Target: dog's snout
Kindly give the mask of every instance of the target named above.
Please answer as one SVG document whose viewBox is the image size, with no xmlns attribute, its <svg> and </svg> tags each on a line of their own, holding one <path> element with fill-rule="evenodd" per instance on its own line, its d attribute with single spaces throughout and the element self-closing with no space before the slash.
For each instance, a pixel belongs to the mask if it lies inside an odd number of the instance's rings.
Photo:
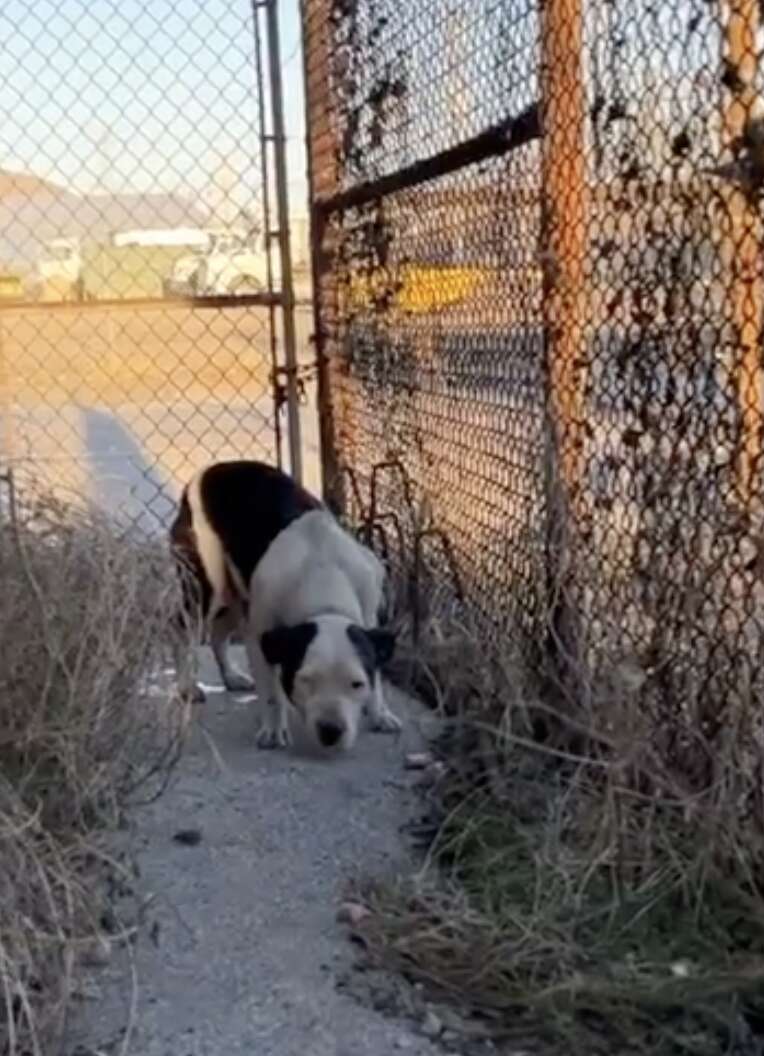
<svg viewBox="0 0 764 1056">
<path fill-rule="evenodd" d="M 319 740 L 322 746 L 329 747 L 335 746 L 340 741 L 346 729 L 340 723 L 330 720 L 323 720 L 318 722 L 316 727 Z"/>
</svg>

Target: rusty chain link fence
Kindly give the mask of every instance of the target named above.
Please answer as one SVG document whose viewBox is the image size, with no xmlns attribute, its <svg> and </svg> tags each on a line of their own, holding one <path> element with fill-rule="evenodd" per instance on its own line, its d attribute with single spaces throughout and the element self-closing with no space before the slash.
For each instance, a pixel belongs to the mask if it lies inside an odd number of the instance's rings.
<svg viewBox="0 0 764 1056">
<path fill-rule="evenodd" d="M 293 416 L 280 413 L 296 394 L 295 358 L 305 343 L 308 312 L 290 307 L 293 279 L 303 300 L 309 297 L 307 220 L 295 217 L 287 244 L 296 269 L 284 261 L 287 205 L 283 170 L 284 136 L 276 1 L 167 0 L 120 3 L 114 0 L 8 0 L 0 12 L 0 329 L 0 456 L 3 470 L 59 493 L 108 508 L 152 531 L 166 522 L 180 488 L 191 473 L 212 459 L 248 456 L 290 463 L 281 434 L 294 442 Z"/>
<path fill-rule="evenodd" d="M 759 4 L 750 0 L 423 0 L 303 0 L 323 443 L 328 495 L 349 520 L 365 527 L 414 585 L 419 610 L 468 618 L 484 641 L 519 658 L 530 676 L 549 670 L 599 713 L 600 727 L 649 742 L 658 766 L 670 766 L 674 791 L 709 787 L 721 747 L 732 745 L 741 772 L 760 774 L 764 549 L 762 530 L 762 353 L 761 182 L 764 175 L 764 104 L 759 66 Z"/>
</svg>

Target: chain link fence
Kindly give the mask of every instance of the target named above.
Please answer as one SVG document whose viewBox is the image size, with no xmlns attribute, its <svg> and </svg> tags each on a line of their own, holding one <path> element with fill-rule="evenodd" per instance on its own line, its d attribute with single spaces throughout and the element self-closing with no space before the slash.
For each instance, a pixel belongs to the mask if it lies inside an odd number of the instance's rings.
<svg viewBox="0 0 764 1056">
<path fill-rule="evenodd" d="M 512 653 L 531 675 L 553 669 L 570 692 L 597 710 L 599 727 L 626 738 L 646 736 L 683 789 L 709 787 L 717 750 L 733 741 L 741 769 L 758 771 L 762 682 L 762 296 L 760 183 L 764 173 L 758 4 L 749 0 L 543 0 L 429 0 L 413 6 L 390 0 L 305 0 L 304 7 L 325 472 L 331 499 L 386 549 L 430 616 L 457 610 L 492 648 Z"/>
<path fill-rule="evenodd" d="M 211 459 L 248 456 L 277 461 L 282 457 L 279 410 L 286 397 L 280 234 L 283 229 L 275 159 L 285 146 L 274 123 L 274 86 L 268 13 L 274 2 L 178 0 L 124 4 L 111 0 L 9 0 L 0 12 L 0 34 L 4 59 L 0 76 L 0 454 L 4 467 L 49 489 L 123 513 L 150 531 L 165 523 L 180 487 L 192 472 Z M 307 221 L 294 218 L 292 248 L 298 293 L 307 296 Z M 297 344 L 305 344 L 307 315 L 298 318 Z"/>
</svg>

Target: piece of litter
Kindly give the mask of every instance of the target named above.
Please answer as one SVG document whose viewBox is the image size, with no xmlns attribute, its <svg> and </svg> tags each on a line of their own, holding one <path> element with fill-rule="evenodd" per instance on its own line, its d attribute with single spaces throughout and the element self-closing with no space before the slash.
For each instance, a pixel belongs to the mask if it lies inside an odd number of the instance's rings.
<svg viewBox="0 0 764 1056">
<path fill-rule="evenodd" d="M 337 914 L 337 920 L 341 923 L 347 923 L 353 926 L 357 926 L 367 917 L 371 915 L 371 911 L 365 906 L 359 903 L 353 902 L 345 902 L 339 908 Z"/>
<path fill-rule="evenodd" d="M 410 753 L 406 755 L 404 765 L 406 770 L 422 770 L 426 768 L 433 762 L 433 756 L 429 753 Z"/>
<path fill-rule="evenodd" d="M 671 965 L 671 973 L 677 978 L 688 978 L 690 974 L 690 965 L 685 961 L 677 961 Z"/>
</svg>

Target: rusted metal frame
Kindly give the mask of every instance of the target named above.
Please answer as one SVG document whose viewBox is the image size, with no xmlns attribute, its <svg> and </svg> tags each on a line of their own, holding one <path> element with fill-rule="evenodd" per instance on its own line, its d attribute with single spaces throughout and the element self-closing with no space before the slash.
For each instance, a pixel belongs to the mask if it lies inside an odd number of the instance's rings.
<svg viewBox="0 0 764 1056">
<path fill-rule="evenodd" d="M 0 320 L 0 484 L 7 484 L 8 492 L 9 512 L 11 516 L 11 522 L 15 524 L 15 515 L 16 509 L 14 468 L 16 461 L 14 410 L 14 394 L 12 389 L 11 376 L 8 366 L 4 331 Z M 0 517 L 5 512 L 0 502 Z"/>
<path fill-rule="evenodd" d="M 412 189 L 423 184 L 482 162 L 501 157 L 536 140 L 541 139 L 543 135 L 539 104 L 533 103 L 521 112 L 454 146 L 372 181 L 366 181 L 344 191 L 316 199 L 315 206 L 324 216 L 365 205 L 393 194 Z"/>
<path fill-rule="evenodd" d="M 500 157 L 539 138 L 541 131 L 537 104 L 532 104 L 518 115 L 510 117 L 479 134 L 454 146 L 373 181 L 367 181 L 341 192 L 324 197 L 319 196 L 315 203 L 317 210 L 327 215 L 362 206 L 395 193 L 414 188 L 425 183 L 487 160 Z"/>
<path fill-rule="evenodd" d="M 338 515 L 345 512 L 345 481 L 337 448 L 335 399 L 338 391 L 333 376 L 336 368 L 327 349 L 328 337 L 323 321 L 325 314 L 337 315 L 337 292 L 333 274 L 331 255 L 326 251 L 327 217 L 316 205 L 318 197 L 331 195 L 339 185 L 338 162 L 339 155 L 330 121 L 328 106 L 331 96 L 330 0 L 299 0 L 302 28 L 307 142 L 307 169 L 310 205 L 311 264 L 313 289 L 314 335 L 317 375 L 317 392 L 323 499 Z"/>
<path fill-rule="evenodd" d="M 273 138 L 268 134 L 264 93 L 263 46 L 259 14 L 262 5 L 253 0 L 252 13 L 257 105 L 260 147 L 260 167 L 263 204 L 263 233 L 266 256 L 266 272 L 268 291 L 274 294 L 272 256 L 271 218 L 268 153 Z M 280 409 L 283 386 L 278 381 L 279 362 L 276 323 L 276 313 L 277 301 L 268 305 L 269 319 L 269 345 L 271 364 L 271 383 L 273 403 L 273 424 L 277 464 L 280 469 L 283 465 L 283 444 Z"/>
<path fill-rule="evenodd" d="M 547 512 L 547 554 L 550 652 L 564 686 L 576 693 L 576 677 L 571 662 L 578 652 L 575 614 L 567 598 L 572 561 L 571 540 L 575 532 L 583 527 L 580 482 L 586 422 L 585 395 L 588 365 L 587 323 L 591 317 L 586 263 L 588 256 L 589 188 L 586 169 L 586 122 L 588 118 L 583 72 L 583 23 L 582 0 L 544 0 L 541 6 L 541 76 L 543 137 L 542 146 L 542 253 L 544 264 L 544 317 L 547 432 L 547 457 L 545 461 Z"/>
<path fill-rule="evenodd" d="M 742 504 L 750 511 L 753 503 L 759 498 L 764 434 L 764 371 L 762 365 L 762 328 L 764 320 L 764 280 L 762 276 L 762 224 L 757 193 L 748 194 L 744 188 L 730 187 L 725 194 L 728 230 L 723 245 L 723 257 L 729 273 L 728 279 L 733 318 L 739 344 L 734 369 L 740 420 L 740 430 L 736 469 L 737 494 Z M 757 96 L 756 77 L 758 62 L 757 37 L 760 23 L 759 0 L 729 0 L 721 6 L 724 25 L 724 81 L 729 94 L 723 115 L 725 147 L 739 158 L 752 125 L 762 117 L 754 112 Z"/>
<path fill-rule="evenodd" d="M 299 367 L 297 352 L 294 287 L 289 217 L 289 205 L 286 160 L 286 138 L 284 114 L 279 22 L 277 0 L 266 0 L 264 8 L 270 94 L 278 241 L 281 269 L 280 282 L 283 347 L 287 397 L 287 427 L 291 473 L 296 481 L 302 482 L 302 453 L 299 394 L 297 375 Z"/>
</svg>

